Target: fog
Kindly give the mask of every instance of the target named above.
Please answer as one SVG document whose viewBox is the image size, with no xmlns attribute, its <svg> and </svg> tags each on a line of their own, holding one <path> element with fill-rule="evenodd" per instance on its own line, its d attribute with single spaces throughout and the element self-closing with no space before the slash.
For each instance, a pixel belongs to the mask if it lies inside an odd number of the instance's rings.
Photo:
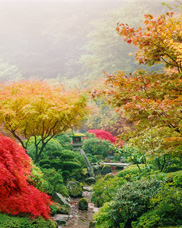
<svg viewBox="0 0 182 228">
<path fill-rule="evenodd" d="M 111 71 L 119 70 L 108 65 L 109 60 L 105 59 L 106 55 L 105 48 L 98 49 L 103 41 L 103 47 L 110 47 L 109 53 L 115 53 L 118 48 L 111 44 L 118 42 L 118 37 L 122 41 L 116 34 L 115 28 L 117 21 L 127 19 L 132 22 L 142 21 L 134 16 L 151 11 L 155 13 L 161 11 L 161 4 L 159 0 L 153 1 L 129 0 L 131 1 L 117 0 L 96 0 L 98 1 L 88 0 L 0 0 L 0 81 L 12 80 L 36 78 L 40 79 L 53 78 L 60 80 L 64 78 L 80 78 L 99 77 L 104 67 Z M 102 60 L 99 66 L 95 63 L 93 63 L 93 59 L 97 59 Z M 112 62 L 120 61 L 113 56 Z M 113 33 L 116 38 L 111 38 Z M 96 68 L 100 71 L 94 72 Z M 100 50 L 97 54 L 95 50 Z M 125 12 L 121 10 L 126 8 Z M 104 27 L 106 31 L 102 31 Z M 117 39 L 116 42 L 112 39 Z M 123 53 L 117 54 L 122 55 Z"/>
</svg>

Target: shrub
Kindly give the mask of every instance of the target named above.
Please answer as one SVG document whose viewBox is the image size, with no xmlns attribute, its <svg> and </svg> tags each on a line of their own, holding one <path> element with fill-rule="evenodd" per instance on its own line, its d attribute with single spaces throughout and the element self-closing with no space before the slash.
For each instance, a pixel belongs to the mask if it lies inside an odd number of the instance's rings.
<svg viewBox="0 0 182 228">
<path fill-rule="evenodd" d="M 149 210 L 150 203 L 150 199 L 157 194 L 159 188 L 161 184 L 161 181 L 153 179 L 149 180 L 147 180 L 143 181 L 143 180 L 132 182 L 130 184 L 130 182 L 124 185 L 117 191 L 116 196 L 110 205 L 107 214 L 105 217 L 107 223 L 108 219 L 112 224 L 111 223 L 111 227 L 131 227 L 131 222 L 134 221 L 144 213 Z M 99 217 L 97 217 L 97 221 L 99 221 Z"/>
<path fill-rule="evenodd" d="M 60 157 L 62 154 L 62 152 L 60 151 L 55 151 L 51 152 L 49 156 L 50 158 L 51 159 L 60 158 Z"/>
<path fill-rule="evenodd" d="M 81 166 L 78 162 L 66 161 L 64 162 L 63 163 L 64 170 L 73 171 L 71 170 L 75 169 L 81 168 Z"/>
<path fill-rule="evenodd" d="M 177 173 L 179 174 L 176 174 L 173 178 L 174 185 L 177 187 L 182 187 L 182 173 Z"/>
<path fill-rule="evenodd" d="M 39 161 L 39 165 L 42 166 L 45 164 L 50 164 L 50 159 L 43 159 Z"/>
<path fill-rule="evenodd" d="M 68 196 L 68 190 L 67 192 L 66 188 L 63 183 L 63 179 L 62 175 L 60 171 L 56 171 L 54 168 L 50 169 L 44 169 L 43 167 L 42 171 L 43 173 L 43 177 L 46 181 L 47 179 L 48 185 L 46 191 L 47 193 L 51 195 L 53 192 L 54 191 L 55 191 L 62 194 L 62 195 L 67 196 Z"/>
<path fill-rule="evenodd" d="M 54 138 L 55 139 L 51 139 L 46 145 L 41 156 L 41 159 L 45 159 L 49 158 L 49 157 L 51 153 L 51 152 L 56 151 L 61 151 L 63 148 L 59 142 L 59 141 Z M 28 143 L 27 151 L 30 157 L 34 160 L 35 160 L 35 156 L 36 150 L 35 146 L 34 137 L 31 137 Z M 40 143 L 39 147 L 40 149 L 42 145 Z"/>
<path fill-rule="evenodd" d="M 99 179 L 96 183 L 93 188 L 92 201 L 97 207 L 99 207 L 103 206 L 103 204 L 112 200 L 113 200 L 117 191 L 122 185 L 126 183 L 126 180 L 122 178 L 116 177 L 116 176 L 113 178 L 105 179 L 103 178 Z"/>
<path fill-rule="evenodd" d="M 95 213 L 93 217 L 97 222 L 95 227 L 98 228 L 108 228 L 112 227 L 112 220 L 111 222 L 108 218 L 108 213 L 110 209 L 110 203 L 112 202 L 108 202 L 104 204 L 103 207 L 100 208 L 99 212 Z"/>
<path fill-rule="evenodd" d="M 60 159 L 64 161 L 67 160 L 73 160 L 75 156 L 74 152 L 70 150 L 65 150 L 61 151 L 61 154 Z"/>
<path fill-rule="evenodd" d="M 55 222 L 54 221 L 49 219 L 50 220 L 45 220 L 44 218 L 40 217 L 39 217 L 35 219 L 31 219 L 28 217 L 23 217 L 13 216 L 1 213 L 0 214 L 0 227 L 3 228 L 38 228 L 42 227 L 43 228 L 55 228 L 57 227 Z"/>
<path fill-rule="evenodd" d="M 180 189 L 177 189 L 173 187 L 168 187 L 170 186 L 166 185 L 158 192 L 158 194 L 154 196 L 151 200 L 151 208 L 154 209 L 150 211 L 146 213 L 145 213 L 138 219 L 137 226 L 138 227 L 146 228 L 151 227 L 177 226 L 182 225 L 182 193 Z"/>
<path fill-rule="evenodd" d="M 42 192 L 46 192 L 47 186 L 48 186 L 48 182 L 47 181 L 43 179 L 43 174 L 41 170 L 39 169 L 41 168 L 39 168 L 33 164 L 31 171 L 31 174 L 29 176 L 29 180 L 28 178 L 29 183 L 38 189 Z"/>
<path fill-rule="evenodd" d="M 51 167 L 56 169 L 57 170 L 62 169 L 63 165 L 61 160 L 59 159 L 54 159 L 50 160 L 50 163 Z"/>
<path fill-rule="evenodd" d="M 24 149 L 20 146 L 13 140 L 7 137 L 0 135 L 0 186 L 1 186 L 0 191 L 0 212 L 6 213 L 14 215 L 23 214 L 28 214 L 32 215 L 36 217 L 41 215 L 47 219 L 49 218 L 50 210 L 49 206 L 51 202 L 50 201 L 49 196 L 35 188 L 34 186 L 29 184 L 27 180 L 29 178 L 32 166 L 31 165 L 31 161 L 27 154 L 26 154 Z"/>
<path fill-rule="evenodd" d="M 64 149 L 72 150 L 73 148 L 73 146 L 71 144 L 72 138 L 67 134 L 61 134 L 56 136 L 55 137 L 55 138 L 61 145 Z"/>
<path fill-rule="evenodd" d="M 112 144 L 108 141 L 102 140 L 95 138 L 90 138 L 86 140 L 85 140 L 83 145 L 83 149 L 86 154 L 89 153 L 93 155 L 100 155 L 104 157 L 104 158 L 108 156 L 109 155 L 112 148 Z"/>
<path fill-rule="evenodd" d="M 129 166 L 117 173 L 116 176 L 120 177 L 124 177 L 125 178 L 127 174 L 128 178 L 129 176 L 132 177 L 140 175 L 140 172 L 137 166 L 138 165 L 129 165 Z M 143 170 L 145 166 L 144 164 L 139 164 L 141 170 Z"/>
</svg>

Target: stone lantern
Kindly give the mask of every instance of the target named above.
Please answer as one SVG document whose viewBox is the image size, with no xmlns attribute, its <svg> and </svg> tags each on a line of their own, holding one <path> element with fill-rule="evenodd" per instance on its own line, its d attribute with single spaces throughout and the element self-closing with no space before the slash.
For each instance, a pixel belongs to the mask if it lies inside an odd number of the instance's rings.
<svg viewBox="0 0 182 228">
<path fill-rule="evenodd" d="M 85 135 L 80 133 L 76 133 L 72 135 L 71 136 L 73 140 L 73 145 L 72 143 L 73 149 L 74 150 L 79 150 L 82 146 L 83 145 L 82 141 L 82 137 L 85 137 Z"/>
</svg>

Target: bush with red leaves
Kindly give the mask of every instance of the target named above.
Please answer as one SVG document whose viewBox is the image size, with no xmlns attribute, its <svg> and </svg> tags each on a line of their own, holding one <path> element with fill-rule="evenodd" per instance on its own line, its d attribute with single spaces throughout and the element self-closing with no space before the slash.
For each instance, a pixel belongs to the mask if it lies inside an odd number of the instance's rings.
<svg viewBox="0 0 182 228">
<path fill-rule="evenodd" d="M 96 135 L 96 137 L 101 139 L 108 140 L 113 144 L 116 144 L 116 140 L 117 138 L 112 135 L 112 134 L 107 131 L 103 130 L 96 129 L 87 131 L 88 133 L 92 133 Z M 121 140 L 121 145 L 123 145 L 123 143 Z"/>
<path fill-rule="evenodd" d="M 50 197 L 44 193 L 41 192 L 33 186 L 27 182 L 27 177 L 31 170 L 31 161 L 29 157 L 26 153 L 24 149 L 15 142 L 15 141 L 8 137 L 0 135 L 0 212 L 15 215 L 30 215 L 34 217 L 42 216 L 46 219 L 48 219 L 50 215 L 50 210 L 49 205 L 51 204 Z"/>
</svg>

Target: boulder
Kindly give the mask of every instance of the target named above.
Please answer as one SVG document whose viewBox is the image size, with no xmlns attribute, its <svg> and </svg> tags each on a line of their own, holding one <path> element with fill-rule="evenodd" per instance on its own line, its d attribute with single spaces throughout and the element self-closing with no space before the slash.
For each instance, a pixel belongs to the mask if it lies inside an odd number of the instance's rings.
<svg viewBox="0 0 182 228">
<path fill-rule="evenodd" d="M 88 203 L 87 199 L 83 198 L 79 200 L 78 206 L 79 210 L 88 210 Z"/>
<path fill-rule="evenodd" d="M 69 214 L 70 210 L 70 206 L 66 205 L 61 205 L 58 203 L 55 205 L 57 209 L 57 212 L 55 213 L 60 214 Z"/>
<path fill-rule="evenodd" d="M 60 204 L 61 205 L 65 205 L 69 206 L 69 204 L 65 198 L 66 197 L 63 197 L 60 193 L 54 192 L 52 194 L 52 200 Z"/>
<path fill-rule="evenodd" d="M 70 181 L 70 183 L 69 181 L 67 187 L 68 189 L 70 198 L 71 197 L 81 197 L 83 192 L 83 188 L 81 184 L 77 181 Z"/>
<path fill-rule="evenodd" d="M 96 182 L 96 179 L 94 177 L 90 177 L 88 178 L 84 181 L 88 184 L 92 184 Z"/>
<path fill-rule="evenodd" d="M 56 222 L 58 225 L 65 225 L 68 220 L 69 220 L 70 216 L 68 215 L 64 215 L 56 214 L 53 218 Z"/>
</svg>

